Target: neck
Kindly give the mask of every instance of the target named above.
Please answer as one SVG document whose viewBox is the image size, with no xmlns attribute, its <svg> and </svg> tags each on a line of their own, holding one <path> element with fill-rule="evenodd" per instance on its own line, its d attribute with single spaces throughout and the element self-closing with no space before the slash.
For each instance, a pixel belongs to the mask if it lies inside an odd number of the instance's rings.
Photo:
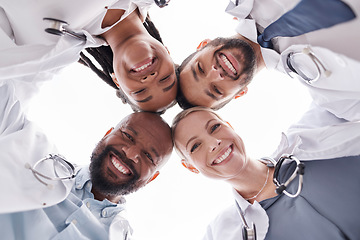
<svg viewBox="0 0 360 240">
<path fill-rule="evenodd" d="M 120 195 L 105 195 L 98 191 L 93 187 L 92 186 L 91 192 L 92 192 L 94 196 L 94 200 L 95 199 L 99 201 L 103 201 L 105 199 L 109 200 L 109 201 L 114 203 L 117 204 L 120 200 L 122 196 Z"/>
<path fill-rule="evenodd" d="M 107 42 L 113 50 L 122 45 L 126 40 L 131 38 L 134 36 L 141 34 L 147 34 L 147 32 L 143 25 L 138 9 L 135 10 L 125 18 L 110 29 L 101 35 Z M 124 12 L 124 10 L 108 10 L 108 11 L 102 23 L 102 27 L 107 27 L 113 25 L 117 21 L 118 21 Z"/>
<path fill-rule="evenodd" d="M 239 34 L 238 34 L 234 36 L 234 37 L 242 40 L 247 42 L 247 43 L 251 45 L 254 50 L 256 57 L 256 72 L 254 73 L 258 73 L 258 72 L 266 67 L 263 57 L 262 58 L 261 48 L 259 44 L 250 40 L 247 38 Z"/>
<path fill-rule="evenodd" d="M 274 174 L 274 168 L 269 169 L 266 165 L 257 160 L 253 159 L 249 159 L 248 163 L 244 172 L 234 179 L 230 180 L 230 183 L 244 199 L 248 199 L 249 203 L 253 203 L 255 200 L 259 202 L 266 199 L 276 196 L 275 190 L 275 186 L 272 182 L 273 172 Z"/>
</svg>

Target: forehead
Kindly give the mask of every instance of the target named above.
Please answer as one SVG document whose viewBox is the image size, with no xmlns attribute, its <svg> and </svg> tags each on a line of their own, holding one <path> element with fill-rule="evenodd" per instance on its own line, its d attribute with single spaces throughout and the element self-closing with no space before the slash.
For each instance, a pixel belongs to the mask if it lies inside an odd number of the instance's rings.
<svg viewBox="0 0 360 240">
<path fill-rule="evenodd" d="M 132 114 L 119 124 L 118 128 L 124 128 L 128 129 L 134 133 L 137 136 L 144 138 L 148 138 L 152 139 L 157 140 L 157 136 L 163 132 L 159 123 L 153 119 L 148 117 L 149 116 L 145 115 L 141 114 Z"/>
<path fill-rule="evenodd" d="M 207 126 L 212 122 L 218 120 L 220 120 L 217 116 L 210 112 L 206 111 L 197 111 L 191 113 L 179 121 L 175 131 L 175 137 L 177 141 L 179 137 L 180 138 L 183 138 L 190 137 L 190 135 L 194 135 L 201 132 L 206 131 Z"/>
</svg>

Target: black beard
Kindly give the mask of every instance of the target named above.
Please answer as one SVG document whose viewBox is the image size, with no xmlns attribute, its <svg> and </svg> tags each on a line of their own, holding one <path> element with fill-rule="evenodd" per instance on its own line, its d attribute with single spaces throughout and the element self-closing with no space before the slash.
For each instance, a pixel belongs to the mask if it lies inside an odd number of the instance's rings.
<svg viewBox="0 0 360 240">
<path fill-rule="evenodd" d="M 104 149 L 101 149 L 101 141 L 92 154 L 91 159 L 90 168 L 89 166 L 90 173 L 90 177 L 92 184 L 93 188 L 102 194 L 106 196 L 113 196 L 126 195 L 136 191 L 144 185 L 139 184 L 138 180 L 140 176 L 134 168 L 132 163 L 130 159 L 126 158 L 124 154 L 119 152 L 110 146 L 108 146 Z M 104 158 L 108 155 L 110 151 L 112 152 L 121 158 L 121 160 L 125 162 L 131 170 L 133 174 L 133 176 L 128 182 L 124 183 L 114 183 L 108 180 L 105 169 L 103 169 L 103 162 Z M 100 154 L 96 154 L 95 152 L 99 151 L 100 149 Z"/>
<path fill-rule="evenodd" d="M 244 40 L 233 38 L 216 38 L 216 39 L 212 41 L 207 45 L 205 46 L 213 46 L 224 45 L 214 53 L 214 56 L 218 54 L 220 52 L 224 50 L 232 49 L 236 49 L 241 50 L 241 54 L 236 54 L 234 57 L 238 59 L 243 66 L 243 71 L 239 73 L 235 77 L 227 75 L 226 71 L 223 71 L 223 74 L 230 78 L 234 80 L 236 80 L 243 74 L 247 74 L 251 76 L 252 76 L 256 66 L 256 58 L 254 50 L 251 46 L 251 45 L 244 41 Z M 219 63 L 217 58 L 214 59 L 216 59 L 216 63 L 218 67 L 221 67 Z"/>
</svg>

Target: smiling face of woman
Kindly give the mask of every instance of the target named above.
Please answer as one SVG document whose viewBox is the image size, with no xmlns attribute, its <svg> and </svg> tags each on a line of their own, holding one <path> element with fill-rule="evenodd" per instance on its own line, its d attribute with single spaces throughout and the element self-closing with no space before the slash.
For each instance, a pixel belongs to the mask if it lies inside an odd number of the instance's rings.
<svg viewBox="0 0 360 240">
<path fill-rule="evenodd" d="M 164 110 L 175 101 L 177 89 L 177 81 L 174 64 L 169 54 L 164 46 L 158 41 L 152 37 L 144 34 L 132 38 L 127 41 L 116 51 L 114 51 L 114 69 L 116 77 L 121 89 L 132 103 L 136 105 L 142 110 L 155 112 Z"/>
<path fill-rule="evenodd" d="M 184 156 L 186 160 L 196 167 L 201 173 L 208 177 L 227 180 L 238 176 L 243 170 L 248 162 L 243 141 L 228 124 L 221 120 L 211 112 L 202 110 L 191 113 L 179 121 L 176 127 L 174 134 L 175 145 Z"/>
</svg>

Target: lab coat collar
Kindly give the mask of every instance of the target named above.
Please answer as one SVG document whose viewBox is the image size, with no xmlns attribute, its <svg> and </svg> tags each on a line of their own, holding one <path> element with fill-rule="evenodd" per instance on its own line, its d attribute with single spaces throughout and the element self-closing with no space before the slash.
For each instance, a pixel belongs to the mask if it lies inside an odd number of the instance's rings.
<svg viewBox="0 0 360 240">
<path fill-rule="evenodd" d="M 246 38 L 255 43 L 257 43 L 257 31 L 256 24 L 255 20 L 251 19 L 246 19 L 245 17 L 241 17 L 241 15 L 246 15 L 245 13 L 239 14 L 238 13 L 239 9 L 238 11 L 239 6 L 235 8 L 226 12 L 229 13 L 229 14 L 239 18 L 238 20 L 238 24 L 235 30 L 239 34 Z M 285 72 L 284 69 L 281 64 L 280 59 L 281 61 L 280 55 L 279 53 L 272 49 L 265 48 L 261 48 L 261 52 L 266 66 L 269 69 L 276 69 L 280 71 Z M 233 4 L 231 1 L 229 5 Z"/>
<path fill-rule="evenodd" d="M 236 4 L 232 1 L 230 1 L 225 11 L 225 12 L 230 14 L 231 15 L 240 19 L 245 19 L 250 13 L 253 8 L 253 6 L 254 0 L 239 0 L 239 1 L 238 5 L 234 5 Z"/>
</svg>

